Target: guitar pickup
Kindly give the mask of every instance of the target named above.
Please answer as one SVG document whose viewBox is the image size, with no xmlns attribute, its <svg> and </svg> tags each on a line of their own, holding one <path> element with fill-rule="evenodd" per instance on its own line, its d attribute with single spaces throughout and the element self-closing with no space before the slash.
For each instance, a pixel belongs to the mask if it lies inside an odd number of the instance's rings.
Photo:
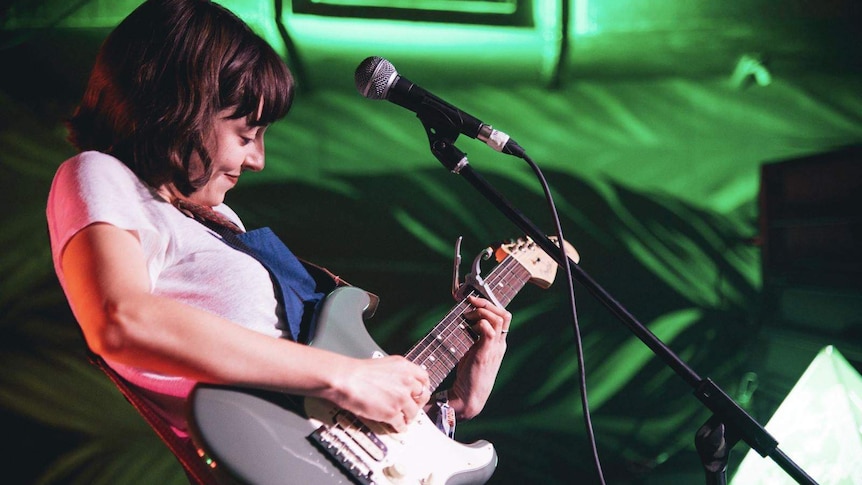
<svg viewBox="0 0 862 485">
<path fill-rule="evenodd" d="M 381 461 L 386 457 L 387 447 L 370 428 L 354 415 L 348 411 L 341 410 L 335 415 L 334 420 L 336 424 L 340 428 L 375 461 Z"/>
<path fill-rule="evenodd" d="M 313 443 L 330 456 L 352 478 L 361 485 L 376 485 L 371 468 L 354 452 L 346 442 L 325 425 L 322 425 L 307 437 Z"/>
</svg>

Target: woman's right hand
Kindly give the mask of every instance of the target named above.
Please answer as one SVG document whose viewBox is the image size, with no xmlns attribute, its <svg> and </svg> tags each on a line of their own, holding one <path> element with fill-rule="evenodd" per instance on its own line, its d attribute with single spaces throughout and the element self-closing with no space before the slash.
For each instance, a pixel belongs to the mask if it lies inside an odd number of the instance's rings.
<svg viewBox="0 0 862 485">
<path fill-rule="evenodd" d="M 343 368 L 339 369 L 333 379 L 332 395 L 325 397 L 339 406 L 363 418 L 388 424 L 398 431 L 403 431 L 430 398 L 431 393 L 429 376 L 425 370 L 403 357 L 394 355 L 372 359 L 348 359 Z"/>
</svg>

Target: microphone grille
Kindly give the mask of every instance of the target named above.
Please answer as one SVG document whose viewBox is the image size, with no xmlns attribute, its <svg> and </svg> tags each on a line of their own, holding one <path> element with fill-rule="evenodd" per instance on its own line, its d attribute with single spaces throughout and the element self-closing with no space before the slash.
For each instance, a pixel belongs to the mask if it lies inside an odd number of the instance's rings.
<svg viewBox="0 0 862 485">
<path fill-rule="evenodd" d="M 360 94 L 366 98 L 378 100 L 387 98 L 388 90 L 397 73 L 393 65 L 387 60 L 381 57 L 375 56 L 367 58 L 359 64 L 355 72 L 355 84 Z"/>
</svg>

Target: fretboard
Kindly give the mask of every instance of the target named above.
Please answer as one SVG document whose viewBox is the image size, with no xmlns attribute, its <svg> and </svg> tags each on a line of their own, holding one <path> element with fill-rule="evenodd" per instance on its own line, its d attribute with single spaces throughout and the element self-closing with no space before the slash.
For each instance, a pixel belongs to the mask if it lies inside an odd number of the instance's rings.
<svg viewBox="0 0 862 485">
<path fill-rule="evenodd" d="M 463 315 L 475 309 L 464 297 L 429 333 L 406 353 L 406 358 L 426 369 L 430 377 L 430 389 L 437 389 L 478 338 Z M 510 254 L 491 271 L 484 279 L 501 305 L 506 306 L 531 278 L 529 271 Z M 467 295 L 479 295 L 479 292 L 474 289 Z"/>
</svg>

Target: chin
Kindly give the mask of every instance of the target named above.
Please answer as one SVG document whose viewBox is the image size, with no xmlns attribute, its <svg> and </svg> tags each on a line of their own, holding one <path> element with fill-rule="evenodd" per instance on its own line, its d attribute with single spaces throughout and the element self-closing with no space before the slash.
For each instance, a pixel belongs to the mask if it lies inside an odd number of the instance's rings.
<svg viewBox="0 0 862 485">
<path fill-rule="evenodd" d="M 203 205 L 213 207 L 219 205 L 223 203 L 225 198 L 225 194 L 218 195 L 212 194 L 193 194 L 189 199 L 193 202 Z"/>
</svg>

